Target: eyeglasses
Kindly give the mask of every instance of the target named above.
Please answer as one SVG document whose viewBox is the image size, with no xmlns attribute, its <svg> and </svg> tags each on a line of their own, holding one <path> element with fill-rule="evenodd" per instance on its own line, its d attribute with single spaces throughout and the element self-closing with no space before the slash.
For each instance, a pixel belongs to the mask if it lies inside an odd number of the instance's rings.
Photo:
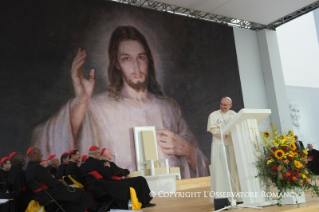
<svg viewBox="0 0 319 212">
<path fill-rule="evenodd" d="M 220 106 L 222 106 L 226 107 L 230 104 L 220 104 Z"/>
</svg>

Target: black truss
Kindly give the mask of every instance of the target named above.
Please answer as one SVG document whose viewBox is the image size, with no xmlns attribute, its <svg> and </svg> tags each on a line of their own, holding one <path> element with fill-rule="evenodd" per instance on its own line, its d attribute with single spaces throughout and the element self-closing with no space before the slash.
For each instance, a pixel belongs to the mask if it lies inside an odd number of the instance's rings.
<svg viewBox="0 0 319 212">
<path fill-rule="evenodd" d="M 218 15 L 212 13 L 208 13 L 196 10 L 189 9 L 177 6 L 150 0 L 105 0 L 107 1 L 111 1 L 141 7 L 155 10 L 189 17 L 213 22 L 230 26 L 235 27 L 252 30 L 257 30 L 266 29 L 275 30 L 277 27 L 302 15 L 312 11 L 319 7 L 319 0 L 298 10 L 283 17 L 267 25 L 252 22 Z"/>
</svg>

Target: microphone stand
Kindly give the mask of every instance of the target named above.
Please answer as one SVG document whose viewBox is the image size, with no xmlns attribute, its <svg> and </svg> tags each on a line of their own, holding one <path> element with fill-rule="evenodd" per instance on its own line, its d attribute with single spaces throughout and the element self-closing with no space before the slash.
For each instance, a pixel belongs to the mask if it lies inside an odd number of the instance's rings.
<svg viewBox="0 0 319 212">
<path fill-rule="evenodd" d="M 231 187 L 230 172 L 228 166 L 228 161 L 226 155 L 226 150 L 224 142 L 223 134 L 221 124 L 221 119 L 218 119 L 217 122 L 219 125 L 220 130 L 221 134 L 221 138 L 223 147 L 223 151 L 224 159 L 226 164 L 227 174 L 228 183 L 230 187 L 230 191 L 232 195 L 231 196 L 231 205 L 225 207 L 215 211 L 216 212 L 222 211 L 225 210 L 229 210 L 231 208 L 235 208 L 237 205 L 236 201 L 233 196 L 232 185 Z M 247 206 L 243 204 L 239 204 L 238 207 L 242 208 L 244 207 L 258 209 L 262 209 L 262 207 L 252 206 Z"/>
</svg>

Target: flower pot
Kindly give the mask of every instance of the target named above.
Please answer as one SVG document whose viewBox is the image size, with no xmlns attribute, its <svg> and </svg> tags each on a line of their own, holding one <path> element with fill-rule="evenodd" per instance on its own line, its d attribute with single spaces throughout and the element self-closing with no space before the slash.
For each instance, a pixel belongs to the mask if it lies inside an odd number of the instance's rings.
<svg viewBox="0 0 319 212">
<path fill-rule="evenodd" d="M 285 194 L 281 194 L 282 196 L 282 197 L 279 201 L 279 203 L 283 205 L 294 204 L 298 204 L 306 202 L 305 195 L 303 191 L 301 190 L 296 190 L 298 191 L 292 190 L 286 190 Z M 278 191 L 279 193 L 279 189 L 277 189 Z"/>
</svg>

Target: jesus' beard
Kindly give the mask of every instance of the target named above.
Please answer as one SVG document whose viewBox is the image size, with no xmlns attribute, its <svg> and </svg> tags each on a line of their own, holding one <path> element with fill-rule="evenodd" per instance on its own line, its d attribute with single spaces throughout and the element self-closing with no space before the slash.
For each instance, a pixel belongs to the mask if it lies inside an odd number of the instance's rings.
<svg viewBox="0 0 319 212">
<path fill-rule="evenodd" d="M 140 75 L 144 75 L 144 81 L 142 82 L 134 83 L 123 74 L 122 75 L 126 83 L 132 88 L 136 91 L 139 92 L 139 91 L 143 91 L 147 88 L 148 80 L 149 75 L 147 73 L 146 75 L 142 73 L 140 73 Z"/>
</svg>

